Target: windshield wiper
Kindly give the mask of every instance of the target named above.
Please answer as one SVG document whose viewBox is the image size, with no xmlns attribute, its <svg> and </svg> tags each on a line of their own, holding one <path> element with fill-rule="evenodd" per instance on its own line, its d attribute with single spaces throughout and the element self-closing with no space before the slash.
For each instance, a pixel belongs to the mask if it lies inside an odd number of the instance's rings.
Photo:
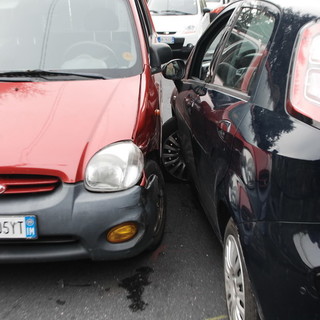
<svg viewBox="0 0 320 320">
<path fill-rule="evenodd" d="M 153 13 L 160 13 L 158 11 L 150 9 L 150 12 Z"/>
<path fill-rule="evenodd" d="M 47 78 L 50 77 L 56 77 L 61 76 L 65 77 L 66 76 L 81 77 L 95 79 L 105 79 L 107 78 L 102 75 L 98 74 L 86 73 L 75 73 L 71 72 L 53 71 L 49 71 L 37 69 L 33 70 L 17 71 L 1 72 L 0 71 L 0 76 L 1 78 L 6 77 L 12 77 L 16 78 L 23 77 L 39 77 L 47 80 L 51 80 Z"/>
<path fill-rule="evenodd" d="M 174 15 L 180 15 L 178 14 L 185 15 L 192 15 L 192 14 L 187 12 L 175 10 L 162 10 L 161 13 L 170 13 Z"/>
</svg>

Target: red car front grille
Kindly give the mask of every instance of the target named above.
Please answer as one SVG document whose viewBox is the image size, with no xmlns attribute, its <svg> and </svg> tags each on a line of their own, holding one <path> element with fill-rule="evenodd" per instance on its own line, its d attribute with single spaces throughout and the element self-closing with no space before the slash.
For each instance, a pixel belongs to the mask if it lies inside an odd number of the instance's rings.
<svg viewBox="0 0 320 320">
<path fill-rule="evenodd" d="M 56 177 L 51 176 L 33 175 L 0 175 L 0 194 L 17 194 L 38 193 L 51 192 L 60 184 L 60 180 Z"/>
</svg>

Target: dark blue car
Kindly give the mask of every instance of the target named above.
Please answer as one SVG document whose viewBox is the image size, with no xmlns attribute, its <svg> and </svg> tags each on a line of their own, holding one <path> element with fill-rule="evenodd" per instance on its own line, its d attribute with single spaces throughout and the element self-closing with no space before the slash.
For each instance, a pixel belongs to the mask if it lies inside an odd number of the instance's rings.
<svg viewBox="0 0 320 320">
<path fill-rule="evenodd" d="M 196 187 L 203 207 L 214 230 L 224 247 L 224 268 L 227 306 L 230 320 L 320 320 L 320 102 L 320 5 L 316 1 L 273 0 L 269 1 L 238 1 L 229 5 L 220 13 L 200 39 L 190 56 L 186 64 L 181 60 L 173 60 L 163 68 L 164 77 L 174 80 L 176 86 L 171 99 L 173 117 L 164 125 L 163 154 L 162 158 L 167 177 L 183 180 L 191 179 Z"/>
</svg>

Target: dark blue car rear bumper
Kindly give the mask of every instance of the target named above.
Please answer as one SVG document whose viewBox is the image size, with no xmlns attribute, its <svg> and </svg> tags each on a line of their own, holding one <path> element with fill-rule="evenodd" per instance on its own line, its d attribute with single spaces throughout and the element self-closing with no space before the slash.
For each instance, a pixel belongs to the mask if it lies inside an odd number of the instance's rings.
<svg viewBox="0 0 320 320">
<path fill-rule="evenodd" d="M 300 319 L 313 320 L 320 319 L 320 223 L 297 223 L 275 222 L 256 222 L 252 223 L 239 224 L 242 246 L 248 270 L 259 306 L 263 310 L 264 320 L 276 320 L 289 319 L 296 320 Z"/>
</svg>

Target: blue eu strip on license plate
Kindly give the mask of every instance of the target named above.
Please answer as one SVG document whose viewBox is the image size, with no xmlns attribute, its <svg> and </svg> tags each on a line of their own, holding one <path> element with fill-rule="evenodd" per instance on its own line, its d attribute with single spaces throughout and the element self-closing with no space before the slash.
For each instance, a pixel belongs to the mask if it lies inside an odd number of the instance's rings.
<svg viewBox="0 0 320 320">
<path fill-rule="evenodd" d="M 26 215 L 25 220 L 26 238 L 30 238 L 32 239 L 37 238 L 37 224 L 36 217 L 34 216 L 27 216 Z"/>
<path fill-rule="evenodd" d="M 17 216 L 5 215 L 0 217 L 0 239 L 37 239 L 38 236 L 37 231 L 37 221 L 36 216 L 32 215 L 24 216 Z"/>
</svg>

